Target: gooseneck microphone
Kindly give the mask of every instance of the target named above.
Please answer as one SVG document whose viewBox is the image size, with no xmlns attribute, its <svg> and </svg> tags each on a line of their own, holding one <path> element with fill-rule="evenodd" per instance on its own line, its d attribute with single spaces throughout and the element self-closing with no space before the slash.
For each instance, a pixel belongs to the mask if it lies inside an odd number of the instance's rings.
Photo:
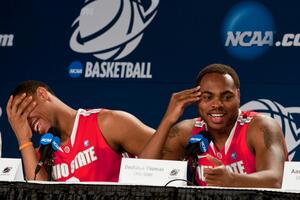
<svg viewBox="0 0 300 200">
<path fill-rule="evenodd" d="M 210 141 L 204 135 L 208 134 L 205 132 L 207 131 L 203 131 L 195 135 L 190 138 L 188 143 L 186 147 L 185 148 L 185 160 L 192 160 L 192 180 L 191 182 L 196 185 L 198 184 L 195 181 L 196 169 L 198 165 L 198 155 L 207 152 Z"/>
<path fill-rule="evenodd" d="M 40 144 L 39 152 L 40 154 L 40 158 L 35 170 L 35 177 L 40 170 L 43 165 L 44 165 L 46 158 L 48 158 L 53 151 L 51 143 L 52 143 L 53 136 L 54 137 L 52 133 L 46 133 L 41 137 Z"/>
<path fill-rule="evenodd" d="M 51 133 L 46 133 L 41 137 L 40 144 L 39 152 L 40 154 L 40 158 L 38 163 L 35 169 L 34 180 L 36 179 L 36 176 L 39 171 L 40 171 L 41 167 L 47 164 L 47 165 L 49 177 L 51 177 L 51 172 L 50 174 L 52 166 L 52 154 L 59 149 L 60 145 L 60 138 L 56 136 L 52 136 L 54 135 Z"/>
</svg>

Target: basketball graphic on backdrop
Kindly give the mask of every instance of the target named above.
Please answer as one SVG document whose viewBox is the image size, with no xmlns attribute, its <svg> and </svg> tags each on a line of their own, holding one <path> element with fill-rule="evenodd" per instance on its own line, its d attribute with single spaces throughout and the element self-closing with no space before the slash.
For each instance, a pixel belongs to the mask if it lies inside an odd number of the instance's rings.
<svg viewBox="0 0 300 200">
<path fill-rule="evenodd" d="M 293 160 L 294 156 L 297 151 L 300 151 L 300 130 L 297 125 L 297 121 L 295 120 L 293 115 L 300 114 L 300 107 L 285 107 L 278 103 L 277 102 L 266 99 L 257 99 L 259 100 L 255 100 L 248 102 L 241 106 L 241 110 L 250 110 L 258 112 L 271 117 L 275 119 L 279 124 L 282 129 L 286 141 L 289 154 L 289 160 Z"/>
<path fill-rule="evenodd" d="M 137 47 L 141 40 L 145 29 L 151 22 L 157 14 L 159 0 L 150 0 L 150 5 L 145 6 L 141 0 L 108 0 L 94 1 L 88 0 L 82 8 L 79 16 L 73 23 L 74 31 L 70 40 L 70 45 L 71 49 L 79 53 L 85 53 L 92 54 L 96 57 L 102 60 L 112 59 L 115 60 L 121 59 L 129 54 Z"/>
</svg>

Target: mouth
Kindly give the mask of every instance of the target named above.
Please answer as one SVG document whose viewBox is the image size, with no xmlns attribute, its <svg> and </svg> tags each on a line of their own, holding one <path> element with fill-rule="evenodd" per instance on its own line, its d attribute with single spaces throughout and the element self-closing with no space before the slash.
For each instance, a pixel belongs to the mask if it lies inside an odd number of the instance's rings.
<svg viewBox="0 0 300 200">
<path fill-rule="evenodd" d="M 224 114 L 208 114 L 212 117 L 224 117 Z"/>
<path fill-rule="evenodd" d="M 210 116 L 211 120 L 213 123 L 218 123 L 216 124 L 220 123 L 223 123 L 224 119 L 225 113 L 208 113 L 208 116 Z"/>
<path fill-rule="evenodd" d="M 39 133 L 40 128 L 39 125 L 39 120 L 38 119 L 34 119 L 31 124 L 32 124 L 33 130 L 34 132 Z"/>
</svg>

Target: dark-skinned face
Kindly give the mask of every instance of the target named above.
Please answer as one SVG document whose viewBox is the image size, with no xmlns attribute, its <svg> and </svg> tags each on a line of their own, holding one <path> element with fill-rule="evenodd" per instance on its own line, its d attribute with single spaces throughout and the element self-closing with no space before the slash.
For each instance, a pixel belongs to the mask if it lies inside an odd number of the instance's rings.
<svg viewBox="0 0 300 200">
<path fill-rule="evenodd" d="M 226 132 L 230 131 L 234 124 L 237 118 L 239 110 L 240 104 L 240 96 L 239 89 L 235 86 L 234 81 L 229 74 L 210 73 L 205 75 L 202 79 L 200 83 L 201 97 L 198 103 L 198 111 L 203 120 L 207 123 L 208 129 L 212 131 Z"/>
</svg>

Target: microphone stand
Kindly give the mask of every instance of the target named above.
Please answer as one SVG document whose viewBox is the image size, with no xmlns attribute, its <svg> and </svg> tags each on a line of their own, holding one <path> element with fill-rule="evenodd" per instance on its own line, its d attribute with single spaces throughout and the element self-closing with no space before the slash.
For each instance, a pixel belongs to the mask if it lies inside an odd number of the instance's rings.
<svg viewBox="0 0 300 200">
<path fill-rule="evenodd" d="M 197 154 L 193 156 L 192 161 L 192 181 L 191 181 L 194 185 L 198 185 L 195 179 L 197 166 L 198 166 L 198 158 Z"/>
<path fill-rule="evenodd" d="M 46 171 L 48 175 L 48 181 L 52 181 L 52 173 L 53 159 L 53 151 L 51 148 L 51 152 L 48 158 L 47 167 Z"/>
</svg>

